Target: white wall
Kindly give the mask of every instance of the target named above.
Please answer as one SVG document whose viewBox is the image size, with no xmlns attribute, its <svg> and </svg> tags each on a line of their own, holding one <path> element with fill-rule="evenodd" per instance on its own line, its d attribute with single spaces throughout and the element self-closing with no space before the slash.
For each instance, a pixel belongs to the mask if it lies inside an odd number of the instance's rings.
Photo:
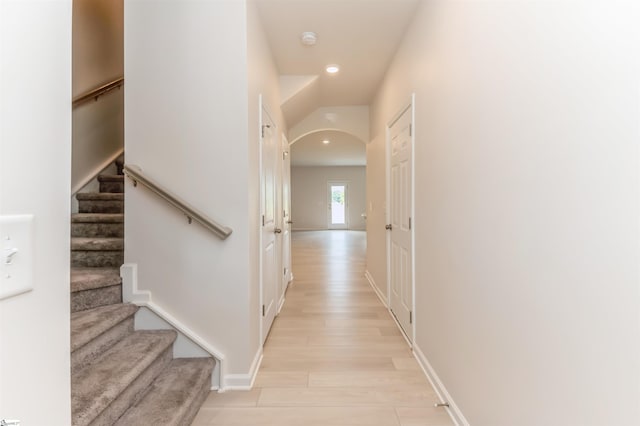
<svg viewBox="0 0 640 426">
<path fill-rule="evenodd" d="M 196 224 L 188 225 L 184 216 L 142 187 L 134 188 L 129 182 L 126 188 L 125 261 L 138 264 L 141 287 L 152 291 L 154 301 L 227 356 L 227 373 L 244 375 L 249 369 L 256 346 L 248 339 L 254 325 L 250 323 L 249 305 L 255 258 L 249 255 L 253 209 L 250 199 L 256 185 L 249 182 L 250 151 L 248 146 L 247 31 L 245 1 L 226 1 L 172 0 L 161 2 L 134 0 L 125 3 L 125 74 L 128 82 L 125 97 L 125 134 L 127 163 L 140 165 L 145 173 L 206 214 L 233 229 L 233 234 L 223 242 Z"/>
<path fill-rule="evenodd" d="M 123 76 L 123 0 L 75 0 L 73 5 L 73 98 Z M 73 108 L 73 117 L 72 178 L 71 182 L 72 190 L 76 191 L 105 166 L 105 162 L 117 155 L 123 149 L 124 92 L 121 88 L 95 100 Z"/>
<path fill-rule="evenodd" d="M 424 1 L 372 105 L 372 141 L 368 148 L 368 170 L 384 170 L 385 124 L 416 91 L 416 343 L 471 425 L 477 426 L 576 425 L 640 425 L 639 405 L 638 188 L 639 89 L 638 34 L 640 16 L 637 2 L 515 1 Z M 376 174 L 368 174 L 369 247 L 384 247 L 384 180 Z M 384 252 L 369 250 L 367 264 L 379 287 L 385 286 Z"/>
<path fill-rule="evenodd" d="M 361 216 L 366 210 L 366 167 L 360 166 L 329 166 L 325 167 L 291 167 L 291 189 L 293 230 L 319 230 L 328 229 L 328 190 L 327 185 L 329 181 L 348 182 L 347 200 L 348 206 L 348 217 L 349 229 L 364 230 L 366 220 Z"/>
<path fill-rule="evenodd" d="M 0 0 L 0 215 L 34 214 L 34 291 L 0 301 L 0 418 L 20 419 L 24 426 L 35 425 L 65 426 L 70 424 L 70 384 L 69 237 L 70 233 L 69 190 L 71 160 L 71 1 L 46 2 L 27 0 Z"/>
</svg>

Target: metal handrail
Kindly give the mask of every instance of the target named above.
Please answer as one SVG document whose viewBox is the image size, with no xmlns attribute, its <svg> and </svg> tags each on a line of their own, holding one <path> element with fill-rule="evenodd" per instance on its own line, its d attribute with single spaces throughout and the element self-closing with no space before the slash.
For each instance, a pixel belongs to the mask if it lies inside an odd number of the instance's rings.
<svg viewBox="0 0 640 426">
<path fill-rule="evenodd" d="M 117 88 L 118 89 L 124 85 L 124 77 L 121 77 L 108 83 L 91 90 L 81 95 L 74 98 L 72 104 L 74 108 L 78 106 L 91 100 L 95 100 L 97 101 L 99 97 Z"/>
<path fill-rule="evenodd" d="M 227 238 L 232 233 L 232 229 L 222 225 L 211 219 L 204 214 L 193 207 L 183 200 L 173 195 L 159 184 L 143 174 L 141 168 L 135 165 L 124 165 L 124 172 L 133 182 L 135 187 L 139 183 L 141 183 L 157 195 L 181 211 L 187 216 L 189 223 L 194 220 L 223 240 Z"/>
</svg>

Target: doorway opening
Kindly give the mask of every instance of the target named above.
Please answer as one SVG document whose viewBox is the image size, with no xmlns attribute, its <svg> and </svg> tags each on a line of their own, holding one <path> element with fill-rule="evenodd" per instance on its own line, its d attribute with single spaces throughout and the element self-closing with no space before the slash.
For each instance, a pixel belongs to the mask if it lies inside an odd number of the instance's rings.
<svg viewBox="0 0 640 426">
<path fill-rule="evenodd" d="M 310 231 L 343 230 L 366 231 L 366 145 L 363 139 L 345 131 L 331 130 L 319 130 L 299 137 L 290 145 L 291 161 L 291 199 L 292 231 Z"/>
<path fill-rule="evenodd" d="M 348 229 L 349 225 L 348 220 L 348 183 L 328 182 L 328 193 L 327 202 L 329 214 L 328 215 L 328 229 Z"/>
</svg>

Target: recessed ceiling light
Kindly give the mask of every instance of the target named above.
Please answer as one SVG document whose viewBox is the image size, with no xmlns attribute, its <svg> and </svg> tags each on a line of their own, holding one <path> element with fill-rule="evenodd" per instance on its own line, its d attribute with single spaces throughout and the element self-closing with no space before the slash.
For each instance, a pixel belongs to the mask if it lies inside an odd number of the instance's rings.
<svg viewBox="0 0 640 426">
<path fill-rule="evenodd" d="M 330 141 L 326 139 L 321 142 L 326 145 L 330 143 Z"/>
<path fill-rule="evenodd" d="M 317 34 L 314 32 L 309 31 L 307 32 L 303 32 L 301 35 L 301 43 L 307 46 L 312 46 L 316 44 L 317 40 Z"/>
<path fill-rule="evenodd" d="M 339 72 L 340 68 L 339 66 L 335 64 L 330 64 L 332 65 L 328 65 L 326 68 L 327 73 L 331 74 L 335 74 Z"/>
</svg>

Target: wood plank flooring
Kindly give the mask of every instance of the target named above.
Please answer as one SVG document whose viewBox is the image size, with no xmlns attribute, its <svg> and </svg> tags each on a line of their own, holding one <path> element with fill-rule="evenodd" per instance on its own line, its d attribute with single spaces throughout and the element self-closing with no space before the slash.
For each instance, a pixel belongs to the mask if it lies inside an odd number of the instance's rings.
<svg viewBox="0 0 640 426">
<path fill-rule="evenodd" d="M 257 426 L 261 425 L 302 426 L 448 426 L 453 424 L 444 410 L 434 408 L 437 398 L 386 308 L 382 304 L 364 277 L 366 241 L 365 232 L 349 231 L 293 232 L 292 247 L 294 281 L 290 285 L 282 311 L 276 319 L 264 349 L 264 357 L 253 390 L 210 394 L 194 421 L 194 426 Z"/>
</svg>

